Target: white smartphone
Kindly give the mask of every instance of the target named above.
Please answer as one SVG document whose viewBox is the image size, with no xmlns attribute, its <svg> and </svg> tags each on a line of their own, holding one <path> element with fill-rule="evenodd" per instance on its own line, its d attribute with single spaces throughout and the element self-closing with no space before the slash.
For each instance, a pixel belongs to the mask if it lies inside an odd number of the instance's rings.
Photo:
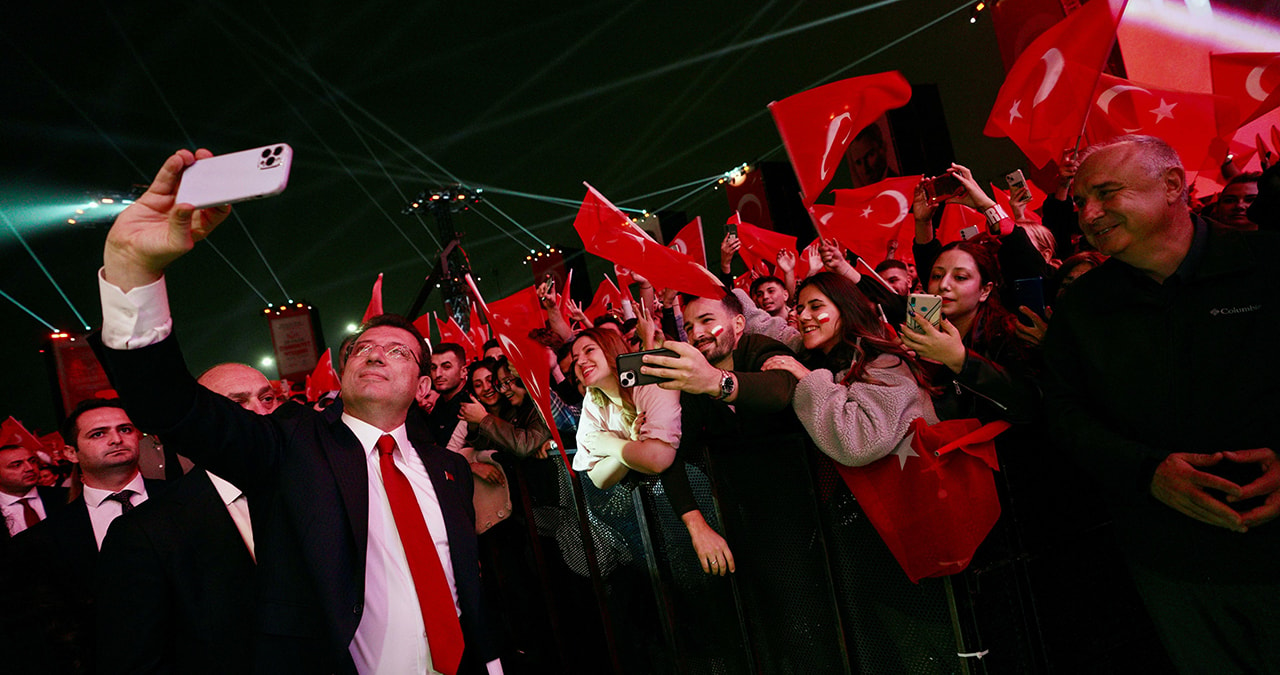
<svg viewBox="0 0 1280 675">
<path fill-rule="evenodd" d="M 278 143 L 262 147 L 198 160 L 183 172 L 176 197 L 178 203 L 187 203 L 197 208 L 205 208 L 278 195 L 286 189 L 291 166 L 292 150 L 288 144 Z"/>
<path fill-rule="evenodd" d="M 940 326 L 942 315 L 941 310 L 942 298 L 937 295 L 912 293 L 908 297 L 906 324 L 909 329 L 923 334 L 924 330 L 917 320 L 913 312 L 919 312 L 930 323 L 936 328 Z"/>
<path fill-rule="evenodd" d="M 1032 197 L 1021 169 L 1018 169 L 1006 175 L 1006 180 L 1011 192 L 1011 197 L 1013 197 L 1012 192 L 1021 188 L 1022 192 L 1017 198 L 1018 203 L 1027 203 L 1031 201 Z"/>
</svg>

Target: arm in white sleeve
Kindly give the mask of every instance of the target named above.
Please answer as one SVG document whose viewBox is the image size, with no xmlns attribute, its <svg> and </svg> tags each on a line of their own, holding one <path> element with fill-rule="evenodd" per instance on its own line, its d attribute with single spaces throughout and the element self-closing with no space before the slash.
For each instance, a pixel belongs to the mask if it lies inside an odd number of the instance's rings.
<svg viewBox="0 0 1280 675">
<path fill-rule="evenodd" d="M 167 338 L 173 330 L 164 277 L 148 285 L 135 288 L 127 293 L 106 281 L 100 268 L 98 276 L 103 315 L 102 340 L 106 347 L 117 350 L 134 350 L 157 343 Z"/>
</svg>

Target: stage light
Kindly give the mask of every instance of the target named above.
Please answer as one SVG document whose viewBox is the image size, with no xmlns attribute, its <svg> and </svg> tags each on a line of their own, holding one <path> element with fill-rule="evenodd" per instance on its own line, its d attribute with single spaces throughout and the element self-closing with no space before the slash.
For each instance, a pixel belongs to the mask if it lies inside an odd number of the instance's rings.
<svg viewBox="0 0 1280 675">
<path fill-rule="evenodd" d="M 102 204 L 114 204 L 115 200 L 111 198 L 103 198 L 100 200 Z"/>
<path fill-rule="evenodd" d="M 74 219 L 68 219 L 67 222 L 69 224 L 75 224 L 78 222 Z"/>
<path fill-rule="evenodd" d="M 346 328 L 347 333 L 351 334 L 357 332 L 359 327 L 353 323 L 349 323 Z"/>
<path fill-rule="evenodd" d="M 268 357 L 263 357 L 260 361 L 261 367 L 271 367 L 275 363 L 272 357 L 266 356 Z"/>
<path fill-rule="evenodd" d="M 87 206 L 90 208 L 97 208 L 101 205 L 96 201 L 90 201 Z"/>
<path fill-rule="evenodd" d="M 78 215 L 82 215 L 86 212 L 82 209 L 76 209 L 75 212 Z"/>
</svg>

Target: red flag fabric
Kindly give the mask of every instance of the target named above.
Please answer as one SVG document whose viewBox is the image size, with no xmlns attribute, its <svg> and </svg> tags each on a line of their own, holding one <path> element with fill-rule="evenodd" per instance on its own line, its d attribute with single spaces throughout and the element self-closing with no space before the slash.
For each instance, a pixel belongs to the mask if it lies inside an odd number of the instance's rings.
<svg viewBox="0 0 1280 675">
<path fill-rule="evenodd" d="M 667 247 L 676 252 L 687 256 L 700 265 L 707 266 L 707 260 L 700 216 L 689 223 L 676 235 L 672 239 Z"/>
<path fill-rule="evenodd" d="M 10 416 L 4 422 L 0 422 L 0 445 L 16 444 L 35 452 L 42 452 L 44 447 L 40 440 L 32 434 L 16 419 Z"/>
<path fill-rule="evenodd" d="M 56 432 L 52 432 L 37 438 L 51 458 L 57 459 L 62 456 L 63 449 L 65 446 L 65 442 L 60 433 Z"/>
<path fill-rule="evenodd" d="M 1213 93 L 1231 98 L 1237 102 L 1242 115 L 1241 126 L 1280 106 L 1280 53 L 1231 53 L 1231 54 L 1210 54 L 1210 65 Z"/>
<path fill-rule="evenodd" d="M 632 270 L 646 278 L 658 289 L 669 288 L 703 297 L 722 297 L 725 291 L 719 280 L 704 267 L 655 242 L 626 216 L 587 183 L 588 191 L 573 225 L 589 252 Z"/>
<path fill-rule="evenodd" d="M 887 111 L 905 105 L 911 98 L 911 86 L 899 72 L 892 71 L 851 78 L 814 88 L 769 104 L 769 108 L 783 141 L 801 187 L 803 200 L 807 206 L 813 203 L 830 181 L 855 136 Z"/>
<path fill-rule="evenodd" d="M 620 290 L 606 274 L 598 287 L 591 303 L 584 311 L 585 316 L 592 320 L 607 313 L 610 308 L 621 310 L 623 302 L 623 296 Z"/>
<path fill-rule="evenodd" d="M 947 420 L 931 426 L 918 418 L 912 423 L 910 445 L 864 467 L 836 465 L 838 472 L 908 577 L 915 583 L 923 578 L 952 575 L 964 570 L 1002 512 L 992 472 L 999 469 L 993 439 L 1010 425 L 1002 421 L 984 425 L 977 419 Z"/>
<path fill-rule="evenodd" d="M 897 228 L 868 227 L 868 220 L 857 210 L 819 204 L 808 207 L 812 219 L 821 236 L 829 239 L 834 238 L 845 248 L 856 253 L 874 267 L 886 258 L 888 253 L 889 243 L 897 238 Z"/>
<path fill-rule="evenodd" d="M 1088 131 L 1094 139 L 1102 140 L 1124 134 L 1148 134 L 1162 138 L 1178 152 L 1188 171 L 1198 171 L 1209 163 L 1222 164 L 1228 149 L 1228 142 L 1239 126 L 1239 108 L 1235 101 L 1225 96 L 1162 89 L 1104 74 L 1100 80 L 1088 122 Z"/>
<path fill-rule="evenodd" d="M 820 238 L 815 238 L 806 248 L 799 253 L 796 264 L 795 275 L 797 280 L 803 280 L 816 273 L 824 270 L 819 251 L 819 247 L 821 242 Z"/>
<path fill-rule="evenodd" d="M 1028 178 L 1026 182 L 1028 189 L 1031 194 L 1031 199 L 1024 207 L 1025 211 L 1029 212 L 1039 210 L 1043 204 L 1044 200 L 1047 196 L 1045 192 L 1041 190 Z M 1010 208 L 1011 191 L 993 184 L 989 184 L 993 191 L 993 197 L 1004 209 L 1006 213 L 1012 217 L 1012 212 Z"/>
<path fill-rule="evenodd" d="M 484 344 L 490 339 L 490 334 L 486 326 L 482 324 L 475 303 L 470 303 L 469 329 L 467 333 L 471 343 L 475 346 L 478 352 L 482 352 Z"/>
<path fill-rule="evenodd" d="M 318 401 L 324 394 L 341 388 L 340 379 L 335 370 L 332 361 L 331 350 L 327 349 L 321 357 L 312 373 L 306 377 L 306 396 L 308 401 Z"/>
<path fill-rule="evenodd" d="M 742 221 L 736 212 L 727 222 L 736 225 L 739 239 L 741 243 L 738 252 L 749 268 L 764 276 L 773 274 L 772 269 L 776 264 L 777 254 L 782 250 L 796 251 L 797 237 L 758 227 Z"/>
<path fill-rule="evenodd" d="M 625 267 L 614 264 L 614 273 L 617 280 L 617 286 L 621 289 L 627 289 L 636 282 Z"/>
<path fill-rule="evenodd" d="M 754 272 L 749 270 L 734 279 L 734 287 L 749 292 L 752 283 L 758 276 Z"/>
<path fill-rule="evenodd" d="M 943 246 L 962 239 L 960 230 L 970 227 L 977 227 L 980 233 L 987 231 L 986 217 L 975 209 L 960 204 L 946 203 L 943 207 L 943 212 L 938 230 L 935 236 Z M 929 270 L 918 270 L 921 279 L 927 279 Z"/>
<path fill-rule="evenodd" d="M 541 308 L 535 287 L 531 286 L 491 304 L 485 303 L 472 277 L 468 274 L 466 280 L 475 301 L 480 307 L 509 362 L 516 371 L 547 425 L 558 448 L 562 449 L 561 456 L 567 469 L 573 473 L 551 409 L 550 388 L 550 367 L 543 353 L 547 348 L 528 337 L 529 331 L 545 326 Z"/>
<path fill-rule="evenodd" d="M 438 316 L 433 312 L 438 331 L 442 342 L 449 342 L 461 345 L 469 361 L 479 358 L 480 354 L 478 347 L 472 341 L 451 316 L 445 321 L 441 321 Z"/>
<path fill-rule="evenodd" d="M 1087 3 L 1042 34 L 1024 50 L 1006 76 L 984 130 L 987 136 L 1010 138 L 1037 167 L 1042 167 L 1060 155 L 1064 148 L 1073 147 L 1082 129 L 1089 106 L 1087 102 L 1115 42 L 1116 26 L 1128 0 L 1095 0 Z"/>
<path fill-rule="evenodd" d="M 370 301 L 366 309 L 362 319 L 362 323 L 367 321 L 373 317 L 384 313 L 382 299 L 382 288 L 383 274 L 380 272 L 373 286 Z"/>
<path fill-rule="evenodd" d="M 888 241 L 898 241 L 898 252 L 909 253 L 914 235 L 914 220 L 910 211 L 915 190 L 922 177 L 917 175 L 891 178 L 857 189 L 834 191 L 836 208 L 849 212 L 837 214 L 831 221 L 838 230 L 831 234 L 873 266 L 884 260 L 888 254 Z"/>
<path fill-rule="evenodd" d="M 437 341 L 432 338 L 433 326 L 431 315 L 424 314 L 413 321 L 413 325 L 417 328 L 421 335 L 434 345 Z"/>
</svg>

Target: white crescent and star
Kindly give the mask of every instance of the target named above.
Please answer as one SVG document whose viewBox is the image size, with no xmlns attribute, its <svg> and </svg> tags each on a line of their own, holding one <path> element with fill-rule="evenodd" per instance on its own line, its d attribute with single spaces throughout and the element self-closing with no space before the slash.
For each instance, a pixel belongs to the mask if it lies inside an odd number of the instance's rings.
<svg viewBox="0 0 1280 675">
<path fill-rule="evenodd" d="M 878 199 L 882 196 L 887 196 L 894 200 L 898 207 L 898 211 L 894 217 L 888 221 L 877 223 L 879 225 L 886 228 L 894 226 L 901 221 L 910 210 L 910 204 L 903 193 L 895 190 L 885 190 L 875 196 L 873 200 Z M 870 207 L 869 205 L 863 213 L 863 217 L 869 218 Z"/>
<path fill-rule="evenodd" d="M 1096 102 L 1105 114 L 1110 115 L 1109 107 L 1113 99 L 1120 94 L 1126 91 L 1139 91 L 1150 95 L 1149 91 L 1140 87 L 1129 85 L 1116 85 L 1109 88 L 1100 94 Z M 1125 133 L 1132 133 L 1140 130 L 1142 127 L 1124 128 Z M 1170 113 L 1173 106 L 1169 106 Z"/>
</svg>

